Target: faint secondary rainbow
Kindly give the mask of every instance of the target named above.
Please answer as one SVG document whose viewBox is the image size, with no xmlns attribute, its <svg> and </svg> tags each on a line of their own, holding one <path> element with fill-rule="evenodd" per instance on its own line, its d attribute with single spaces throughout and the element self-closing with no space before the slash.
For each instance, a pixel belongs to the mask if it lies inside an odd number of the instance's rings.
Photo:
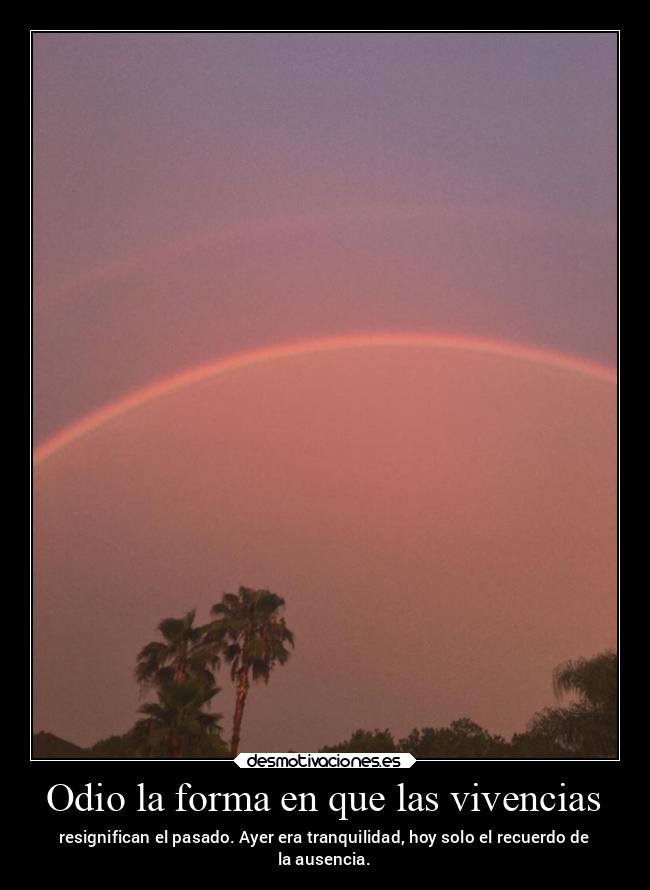
<svg viewBox="0 0 650 890">
<path fill-rule="evenodd" d="M 443 335 L 404 333 L 379 333 L 375 334 L 341 336 L 287 343 L 227 356 L 192 368 L 138 389 L 126 396 L 100 408 L 61 430 L 34 449 L 34 464 L 38 465 L 72 443 L 119 417 L 151 401 L 218 375 L 269 362 L 301 356 L 336 351 L 385 347 L 408 347 L 466 351 L 515 359 L 548 366 L 598 379 L 613 384 L 617 381 L 615 371 L 606 366 L 550 351 L 498 341 Z"/>
</svg>

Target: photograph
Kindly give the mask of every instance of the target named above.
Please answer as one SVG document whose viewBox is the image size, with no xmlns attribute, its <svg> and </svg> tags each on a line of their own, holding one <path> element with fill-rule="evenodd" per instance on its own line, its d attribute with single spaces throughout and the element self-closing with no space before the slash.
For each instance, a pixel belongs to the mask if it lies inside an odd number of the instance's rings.
<svg viewBox="0 0 650 890">
<path fill-rule="evenodd" d="M 31 38 L 32 467 L 31 760 L 228 760 L 244 753 L 409 755 L 418 760 L 620 760 L 618 525 L 618 247 L 619 35 L 618 31 L 32 31 Z"/>
</svg>

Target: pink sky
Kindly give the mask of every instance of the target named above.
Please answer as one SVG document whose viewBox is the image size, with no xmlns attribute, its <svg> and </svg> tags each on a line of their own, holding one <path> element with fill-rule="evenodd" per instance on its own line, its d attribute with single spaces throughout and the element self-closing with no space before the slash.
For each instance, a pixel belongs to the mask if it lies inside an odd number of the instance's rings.
<svg viewBox="0 0 650 890">
<path fill-rule="evenodd" d="M 202 621 L 223 592 L 244 585 L 268 587 L 287 597 L 287 621 L 298 637 L 295 658 L 252 696 L 242 742 L 250 749 L 312 748 L 338 740 L 359 726 L 390 728 L 403 735 L 416 725 L 439 725 L 465 715 L 505 735 L 522 728 L 535 709 L 552 702 L 550 675 L 557 662 L 615 645 L 615 386 L 600 379 L 516 359 L 456 351 L 404 347 L 364 349 L 296 357 L 234 371 L 150 403 L 70 445 L 41 465 L 36 480 L 36 704 L 40 724 L 84 743 L 129 727 L 138 698 L 132 675 L 135 653 L 154 636 L 158 620 L 197 607 Z M 228 714 L 230 689 L 218 704 Z"/>
<path fill-rule="evenodd" d="M 497 732 L 520 731 L 536 709 L 552 702 L 550 675 L 556 663 L 616 644 L 615 387 L 610 381 L 574 373 L 570 363 L 596 363 L 614 371 L 617 351 L 617 36 L 613 32 L 537 33 L 297 34 L 50 32 L 34 36 L 34 446 L 148 386 L 227 357 L 291 342 L 390 332 L 496 341 L 567 355 L 567 367 L 537 365 L 513 358 L 408 347 L 303 355 L 233 371 L 160 398 L 68 444 L 35 468 L 35 726 L 83 744 L 130 727 L 138 704 L 132 665 L 161 619 L 197 607 L 201 620 L 225 590 L 264 585 L 285 596 L 298 645 L 292 662 L 252 695 L 244 726 L 243 745 L 265 749 L 318 746 L 338 741 L 357 728 L 390 727 L 397 735 L 467 715 Z M 231 718 L 230 686 L 224 675 L 218 709 Z"/>
</svg>

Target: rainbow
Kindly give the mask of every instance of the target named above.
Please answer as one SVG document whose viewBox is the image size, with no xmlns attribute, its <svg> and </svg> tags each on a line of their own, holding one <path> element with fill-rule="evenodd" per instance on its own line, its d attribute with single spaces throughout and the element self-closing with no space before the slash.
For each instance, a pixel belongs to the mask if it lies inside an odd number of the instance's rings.
<svg viewBox="0 0 650 890">
<path fill-rule="evenodd" d="M 138 389 L 126 396 L 104 406 L 66 427 L 35 448 L 33 456 L 35 467 L 72 443 L 121 416 L 151 401 L 218 375 L 245 368 L 294 357 L 335 351 L 384 347 L 408 347 L 466 351 L 504 357 L 548 366 L 598 379 L 611 384 L 616 384 L 616 371 L 606 366 L 550 351 L 505 342 L 455 336 L 411 333 L 375 333 L 369 334 L 341 336 L 287 343 L 232 355 L 199 365 Z"/>
</svg>

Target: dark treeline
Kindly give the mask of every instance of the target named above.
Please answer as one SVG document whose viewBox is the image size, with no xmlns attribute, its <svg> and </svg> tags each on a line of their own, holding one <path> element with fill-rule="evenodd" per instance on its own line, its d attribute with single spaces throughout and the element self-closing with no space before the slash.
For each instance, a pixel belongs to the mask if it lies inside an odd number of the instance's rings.
<svg viewBox="0 0 650 890">
<path fill-rule="evenodd" d="M 553 673 L 553 686 L 557 697 L 573 696 L 574 700 L 567 705 L 544 709 L 533 716 L 525 732 L 514 734 L 509 741 L 499 735 L 493 735 L 468 718 L 456 719 L 448 727 L 434 728 L 429 726 L 414 730 L 405 738 L 395 742 L 390 730 L 376 731 L 357 730 L 351 737 L 336 745 L 322 748 L 326 752 L 408 752 L 417 757 L 499 758 L 516 757 L 569 757 L 584 758 L 613 757 L 617 756 L 618 684 L 617 655 L 610 650 L 589 659 L 582 658 L 559 665 Z"/>
<path fill-rule="evenodd" d="M 147 644 L 137 656 L 135 675 L 143 693 L 153 698 L 139 708 L 140 717 L 127 733 L 103 739 L 87 750 L 43 732 L 34 738 L 34 756 L 151 757 L 225 757 L 237 755 L 250 682 L 261 680 L 268 684 L 274 666 L 286 664 L 295 640 L 283 617 L 284 599 L 270 591 L 240 587 L 237 594 L 226 593 L 212 608 L 209 623 L 195 626 L 195 610 L 178 619 L 166 618 L 157 626 L 162 639 Z M 454 720 L 448 727 L 419 727 L 398 741 L 389 730 L 358 730 L 338 744 L 321 748 L 322 752 L 408 752 L 417 757 L 499 758 L 518 757 L 614 757 L 617 753 L 618 698 L 616 653 L 607 650 L 591 658 L 567 662 L 557 667 L 552 678 L 558 705 L 534 714 L 523 733 L 514 734 L 510 740 L 492 734 L 468 718 Z M 215 680 L 221 667 L 227 667 L 236 691 L 229 745 L 222 736 L 221 714 L 212 711 L 212 702 L 220 691 Z M 569 703 L 560 703 L 568 695 Z"/>
</svg>

